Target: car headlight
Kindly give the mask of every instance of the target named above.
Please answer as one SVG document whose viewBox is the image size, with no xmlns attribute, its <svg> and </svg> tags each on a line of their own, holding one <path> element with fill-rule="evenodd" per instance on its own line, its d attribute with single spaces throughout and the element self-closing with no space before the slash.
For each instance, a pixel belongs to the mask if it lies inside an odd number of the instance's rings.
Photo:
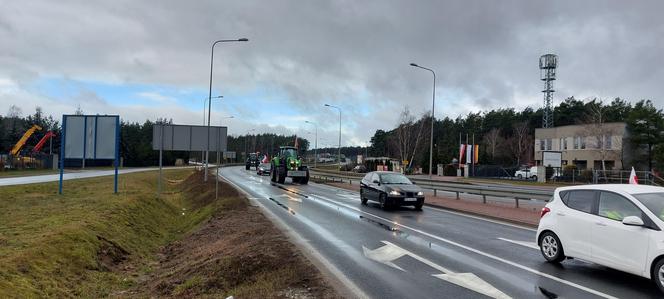
<svg viewBox="0 0 664 299">
<path fill-rule="evenodd" d="M 424 192 L 423 191 L 419 191 L 418 193 L 417 191 L 417 196 L 423 196 L 424 194 Z"/>
<path fill-rule="evenodd" d="M 389 195 L 393 195 L 397 196 L 402 194 L 398 191 L 394 190 L 393 190 L 389 192 Z"/>
</svg>

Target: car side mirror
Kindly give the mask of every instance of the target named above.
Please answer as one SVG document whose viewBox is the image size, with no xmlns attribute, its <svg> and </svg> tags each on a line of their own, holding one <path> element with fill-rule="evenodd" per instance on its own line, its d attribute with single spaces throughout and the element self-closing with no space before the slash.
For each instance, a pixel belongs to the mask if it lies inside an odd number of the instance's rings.
<svg viewBox="0 0 664 299">
<path fill-rule="evenodd" d="M 380 181 L 378 180 L 373 180 L 373 183 L 379 185 L 380 185 Z"/>
<path fill-rule="evenodd" d="M 628 216 L 624 218 L 622 222 L 624 225 L 635 226 L 644 226 L 644 222 L 643 221 L 640 217 L 636 216 Z"/>
</svg>

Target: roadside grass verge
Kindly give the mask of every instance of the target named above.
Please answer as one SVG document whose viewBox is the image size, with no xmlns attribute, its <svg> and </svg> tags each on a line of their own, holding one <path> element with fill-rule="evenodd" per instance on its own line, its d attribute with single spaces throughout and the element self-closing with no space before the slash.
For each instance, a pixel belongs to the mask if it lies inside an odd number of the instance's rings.
<svg viewBox="0 0 664 299">
<path fill-rule="evenodd" d="M 215 209 L 210 202 L 199 202 L 201 194 L 185 191 L 197 183 L 184 180 L 195 171 L 191 169 L 165 170 L 164 191 L 160 200 L 156 195 L 157 175 L 155 171 L 121 175 L 119 194 L 112 194 L 113 176 L 66 181 L 63 195 L 57 195 L 57 182 L 49 183 L 0 187 L 0 297 L 102 297 L 132 286 L 136 280 L 116 269 L 123 265 L 149 272 L 149 262 L 158 248 L 176 239 L 209 217 Z"/>
</svg>

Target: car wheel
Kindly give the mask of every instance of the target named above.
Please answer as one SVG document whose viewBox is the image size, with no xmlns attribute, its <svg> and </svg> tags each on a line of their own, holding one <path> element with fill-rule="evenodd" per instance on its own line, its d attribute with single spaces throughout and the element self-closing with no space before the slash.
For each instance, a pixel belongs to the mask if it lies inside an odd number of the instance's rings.
<svg viewBox="0 0 664 299">
<path fill-rule="evenodd" d="M 531 178 L 535 181 L 537 181 L 538 178 L 537 175 L 533 175 Z"/>
<path fill-rule="evenodd" d="M 661 292 L 664 292 L 664 259 L 660 259 L 655 265 L 652 270 L 651 277 L 653 281 L 657 286 Z"/>
<path fill-rule="evenodd" d="M 360 195 L 361 203 L 362 205 L 366 205 L 368 201 L 369 200 L 365 198 L 363 189 L 360 190 Z"/>
<path fill-rule="evenodd" d="M 245 165 L 245 170 L 250 170 L 250 165 L 248 164 Z"/>
<path fill-rule="evenodd" d="M 387 210 L 388 208 L 387 202 L 387 198 L 385 194 L 381 194 L 379 198 L 380 208 L 384 210 Z"/>
<path fill-rule="evenodd" d="M 555 263 L 559 263 L 565 259 L 563 248 L 561 243 L 558 237 L 554 233 L 550 232 L 545 232 L 541 235 L 539 243 L 540 249 L 543 256 L 548 262 Z"/>
<path fill-rule="evenodd" d="M 517 177 L 518 179 L 522 179 L 524 177 L 520 174 L 518 174 Z"/>
<path fill-rule="evenodd" d="M 283 168 L 281 168 L 278 170 L 277 171 L 278 174 L 277 181 L 279 184 L 283 184 L 285 181 L 287 175 L 286 172 L 285 167 Z"/>
<path fill-rule="evenodd" d="M 422 211 L 423 203 L 419 203 L 414 205 L 415 210 L 420 211 Z"/>
</svg>

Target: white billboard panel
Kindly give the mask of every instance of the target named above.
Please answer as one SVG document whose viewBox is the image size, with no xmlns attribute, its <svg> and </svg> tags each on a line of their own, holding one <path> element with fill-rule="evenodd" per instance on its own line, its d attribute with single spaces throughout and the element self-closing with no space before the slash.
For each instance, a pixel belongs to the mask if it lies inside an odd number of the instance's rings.
<svg viewBox="0 0 664 299">
<path fill-rule="evenodd" d="M 63 119 L 65 159 L 116 159 L 116 138 L 119 122 L 119 116 L 83 115 L 64 115 Z"/>
<path fill-rule="evenodd" d="M 542 152 L 543 157 L 542 158 L 542 165 L 546 167 L 551 167 L 558 168 L 562 167 L 562 152 L 546 151 Z"/>
<path fill-rule="evenodd" d="M 170 125 L 153 125 L 153 139 L 152 144 L 154 150 L 159 150 L 162 141 L 161 131 L 163 127 L 163 145 L 162 150 L 171 151 L 204 151 L 208 149 L 208 133 L 209 131 L 209 151 L 217 151 L 217 140 L 219 140 L 219 151 L 226 151 L 227 145 L 227 127 L 221 127 L 211 126 L 208 131 L 208 126 Z"/>
</svg>

